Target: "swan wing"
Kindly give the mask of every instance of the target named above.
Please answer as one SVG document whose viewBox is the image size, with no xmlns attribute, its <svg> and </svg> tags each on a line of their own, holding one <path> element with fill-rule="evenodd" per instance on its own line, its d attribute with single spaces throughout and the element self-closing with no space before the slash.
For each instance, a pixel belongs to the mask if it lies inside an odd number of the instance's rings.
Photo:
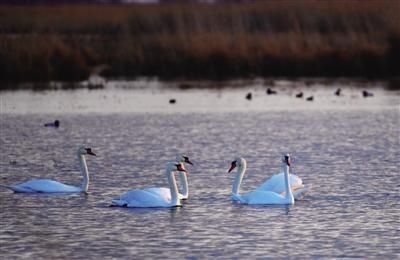
<svg viewBox="0 0 400 260">
<path fill-rule="evenodd" d="M 112 204 L 117 206 L 138 207 L 166 207 L 170 206 L 171 200 L 164 196 L 166 192 L 160 190 L 158 195 L 154 187 L 149 189 L 141 190 L 135 190 L 129 191 L 121 195 L 119 199 L 112 200 Z"/>
<path fill-rule="evenodd" d="M 288 204 L 287 200 L 281 195 L 277 193 L 269 191 L 258 190 L 245 194 L 241 196 L 241 200 L 245 201 L 246 204 L 257 205 L 269 205 L 284 204 Z"/>
<path fill-rule="evenodd" d="M 307 192 L 309 192 L 311 190 L 312 186 L 311 184 L 306 184 L 308 185 L 304 185 L 300 186 L 295 189 L 292 190 L 293 196 L 295 200 L 299 200 L 303 198 Z M 286 192 L 281 192 L 283 193 L 279 193 L 283 196 L 285 196 Z"/>
<path fill-rule="evenodd" d="M 166 200 L 171 200 L 171 196 L 170 189 L 168 188 L 163 188 L 153 187 L 155 188 L 149 188 L 144 190 L 151 193 L 153 193 L 155 195 L 165 199 Z"/>
<path fill-rule="evenodd" d="M 147 191 L 153 193 L 158 196 L 165 198 L 165 199 L 170 201 L 171 199 L 171 193 L 169 188 L 161 188 L 155 187 L 157 188 L 152 188 L 144 189 Z M 178 198 L 181 199 L 187 199 L 188 196 L 185 196 L 180 193 L 178 193 Z"/>
<path fill-rule="evenodd" d="M 59 182 L 47 179 L 36 179 L 38 180 L 33 180 L 29 181 L 19 184 L 11 186 L 10 188 L 16 192 L 31 193 L 42 193 L 73 192 L 81 192 L 82 190 L 78 187 L 73 186 L 64 184 Z"/>
<path fill-rule="evenodd" d="M 255 190 L 264 191 L 269 191 L 281 194 L 279 193 L 285 192 L 285 188 L 284 173 L 282 172 L 272 176 Z M 302 179 L 296 175 L 294 174 L 290 174 L 290 183 L 292 191 L 303 187 Z"/>
</svg>

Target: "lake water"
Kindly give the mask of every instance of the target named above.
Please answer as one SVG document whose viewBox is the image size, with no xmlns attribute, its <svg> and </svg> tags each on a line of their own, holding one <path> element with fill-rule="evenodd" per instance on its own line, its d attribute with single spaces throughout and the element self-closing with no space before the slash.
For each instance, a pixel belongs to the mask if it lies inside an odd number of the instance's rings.
<svg viewBox="0 0 400 260">
<path fill-rule="evenodd" d="M 75 259 L 212 258 L 384 258 L 391 259 L 400 257 L 400 137 L 400 91 L 388 91 L 378 86 L 372 89 L 374 98 L 362 98 L 360 87 L 340 85 L 330 87 L 312 86 L 291 87 L 292 82 L 278 82 L 279 95 L 267 96 L 263 85 L 256 82 L 243 88 L 193 89 L 164 88 L 157 82 L 122 83 L 114 82 L 102 90 L 1 91 L 0 144 L 0 184 L 13 184 L 36 178 L 50 178 L 70 184 L 79 184 L 81 180 L 75 153 L 79 145 L 84 144 L 91 147 L 98 156 L 87 158 L 91 181 L 89 194 L 52 194 L 16 194 L 0 188 L 0 259 Z M 250 191 L 274 173 L 279 172 L 281 154 L 287 152 L 293 155 L 292 171 L 314 187 L 303 199 L 292 206 L 250 206 L 233 203 L 229 197 L 234 174 L 227 173 L 231 161 L 239 155 L 247 159 L 248 167 L 241 191 Z M 187 167 L 189 171 L 190 198 L 181 208 L 167 209 L 136 209 L 109 207 L 111 200 L 126 191 L 137 188 L 167 187 L 164 169 L 166 162 L 174 159 L 178 152 L 186 152 L 196 165 Z M 313 103 L 293 97 L 300 90 L 315 97 Z M 60 120 L 61 128 L 44 128 L 43 124 L 56 119 Z M 342 87 L 343 96 L 337 97 L 332 94 L 338 86 Z M 254 94 L 250 102 L 244 98 L 248 91 Z M 176 97 L 177 103 L 172 105 L 167 101 Z"/>
</svg>

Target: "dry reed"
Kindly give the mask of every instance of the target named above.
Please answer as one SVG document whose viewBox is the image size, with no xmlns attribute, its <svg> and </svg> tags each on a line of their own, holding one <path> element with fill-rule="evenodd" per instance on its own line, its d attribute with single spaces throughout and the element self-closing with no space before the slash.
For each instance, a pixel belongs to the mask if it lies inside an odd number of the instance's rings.
<svg viewBox="0 0 400 260">
<path fill-rule="evenodd" d="M 397 76 L 400 63 L 400 1 L 349 0 L 345 1 L 270 1 L 239 4 L 226 4 L 208 5 L 204 4 L 124 5 L 86 5 L 14 6 L 0 5 L 0 81 L 37 81 L 60 80 L 72 81 L 87 78 L 93 68 L 101 64 L 107 64 L 109 69 L 104 73 L 112 77 L 158 76 L 165 78 L 210 78 L 245 77 L 254 75 L 295 77 L 300 76 L 323 76 L 332 77 L 341 76 L 390 77 Z"/>
</svg>

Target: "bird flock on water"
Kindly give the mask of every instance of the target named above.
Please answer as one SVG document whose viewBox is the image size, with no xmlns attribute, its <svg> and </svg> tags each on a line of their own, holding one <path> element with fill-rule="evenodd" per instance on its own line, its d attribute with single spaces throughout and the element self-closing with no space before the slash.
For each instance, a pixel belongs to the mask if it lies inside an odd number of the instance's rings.
<svg viewBox="0 0 400 260">
<path fill-rule="evenodd" d="M 282 172 L 272 175 L 253 191 L 242 193 L 240 187 L 247 168 L 247 161 L 242 157 L 237 157 L 231 163 L 227 172 L 230 173 L 236 169 L 232 186 L 231 195 L 232 200 L 240 204 L 259 205 L 292 205 L 297 200 L 301 199 L 311 188 L 310 184 L 305 185 L 300 177 L 290 172 L 291 162 L 291 157 L 289 153 L 282 156 Z M 182 201 L 189 199 L 188 171 L 186 165 L 194 165 L 186 154 L 178 154 L 174 160 L 167 163 L 165 170 L 165 176 L 169 187 L 154 187 L 139 189 L 132 189 L 118 196 L 110 202 L 110 206 L 114 206 L 140 208 L 178 207 L 183 205 Z M 50 179 L 34 179 L 22 183 L 11 185 L 7 185 L 1 184 L 0 187 L 8 189 L 16 193 L 27 193 L 31 194 L 36 193 L 83 193 L 88 194 L 90 180 L 88 168 L 86 162 L 86 156 L 98 156 L 90 147 L 80 146 L 76 153 L 80 168 L 80 172 L 82 176 L 82 181 L 80 185 L 72 185 L 66 184 Z M 176 179 L 175 174 L 179 174 L 180 190 Z"/>
<path fill-rule="evenodd" d="M 291 164 L 291 154 L 284 154 L 282 157 L 282 172 L 273 175 L 252 191 L 244 193 L 240 192 L 240 187 L 247 168 L 247 161 L 242 157 L 237 157 L 231 162 L 228 173 L 232 172 L 236 169 L 231 191 L 231 197 L 234 202 L 252 205 L 292 205 L 297 200 L 301 199 L 311 188 L 311 184 L 304 184 L 300 177 L 290 172 Z M 186 165 L 194 165 L 186 154 L 178 154 L 174 160 L 166 164 L 165 175 L 169 187 L 153 187 L 141 189 L 133 189 L 122 194 L 111 201 L 110 206 L 149 208 L 168 207 L 178 207 L 183 205 L 182 201 L 189 199 L 188 171 Z M 64 184 L 60 182 L 48 179 L 34 179 L 22 183 L 11 185 L 0 184 L 0 187 L 8 189 L 18 193 L 88 193 L 90 180 L 88 168 L 86 162 L 86 155 L 97 156 L 90 147 L 80 146 L 77 151 L 77 156 L 82 177 L 82 184 L 77 186 Z M 57 128 L 61 125 L 59 119 L 53 122 L 44 124 L 44 126 Z M 266 95 L 277 95 L 278 91 L 267 87 Z M 373 97 L 374 93 L 363 90 L 362 95 L 364 98 Z M 297 92 L 294 97 L 301 99 L 305 97 L 304 92 Z M 338 88 L 334 93 L 335 96 L 342 96 L 342 89 Z M 248 100 L 252 100 L 252 93 L 250 92 L 244 97 Z M 315 97 L 311 95 L 305 98 L 306 101 L 313 101 Z M 169 104 L 176 104 L 176 99 L 170 99 Z M 179 179 L 180 185 L 178 185 L 175 174 L 179 174 Z"/>
<path fill-rule="evenodd" d="M 373 97 L 374 95 L 373 93 L 366 90 L 363 90 L 361 93 L 364 98 Z M 267 88 L 266 93 L 268 95 L 277 95 L 278 93 L 278 91 L 270 88 Z M 301 91 L 297 93 L 296 92 L 295 97 L 300 99 L 306 96 L 305 95 L 302 91 Z M 335 96 L 343 96 L 341 87 L 340 89 L 339 87 L 334 93 Z M 252 100 L 253 96 L 251 92 L 248 92 L 245 97 L 248 101 Z M 305 98 L 306 101 L 310 101 L 310 102 L 314 101 L 314 97 L 315 96 L 311 95 Z"/>
</svg>

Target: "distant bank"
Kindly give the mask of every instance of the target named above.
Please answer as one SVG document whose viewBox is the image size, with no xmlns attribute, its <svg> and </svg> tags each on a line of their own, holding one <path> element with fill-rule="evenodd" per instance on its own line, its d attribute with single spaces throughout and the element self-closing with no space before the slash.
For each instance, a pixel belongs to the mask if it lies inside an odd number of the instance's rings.
<svg viewBox="0 0 400 260">
<path fill-rule="evenodd" d="M 35 81 L 40 82 L 55 80 L 68 81 L 84 80 L 94 73 L 101 73 L 107 77 L 119 77 L 154 76 L 167 79 L 222 79 L 260 76 L 265 77 L 346 77 L 392 78 L 400 75 L 400 1 L 349 1 L 271 1 L 236 4 L 206 4 L 120 5 L 0 5 L 0 81 L 9 82 Z M 95 69 L 100 67 L 104 68 L 100 72 Z"/>
</svg>

